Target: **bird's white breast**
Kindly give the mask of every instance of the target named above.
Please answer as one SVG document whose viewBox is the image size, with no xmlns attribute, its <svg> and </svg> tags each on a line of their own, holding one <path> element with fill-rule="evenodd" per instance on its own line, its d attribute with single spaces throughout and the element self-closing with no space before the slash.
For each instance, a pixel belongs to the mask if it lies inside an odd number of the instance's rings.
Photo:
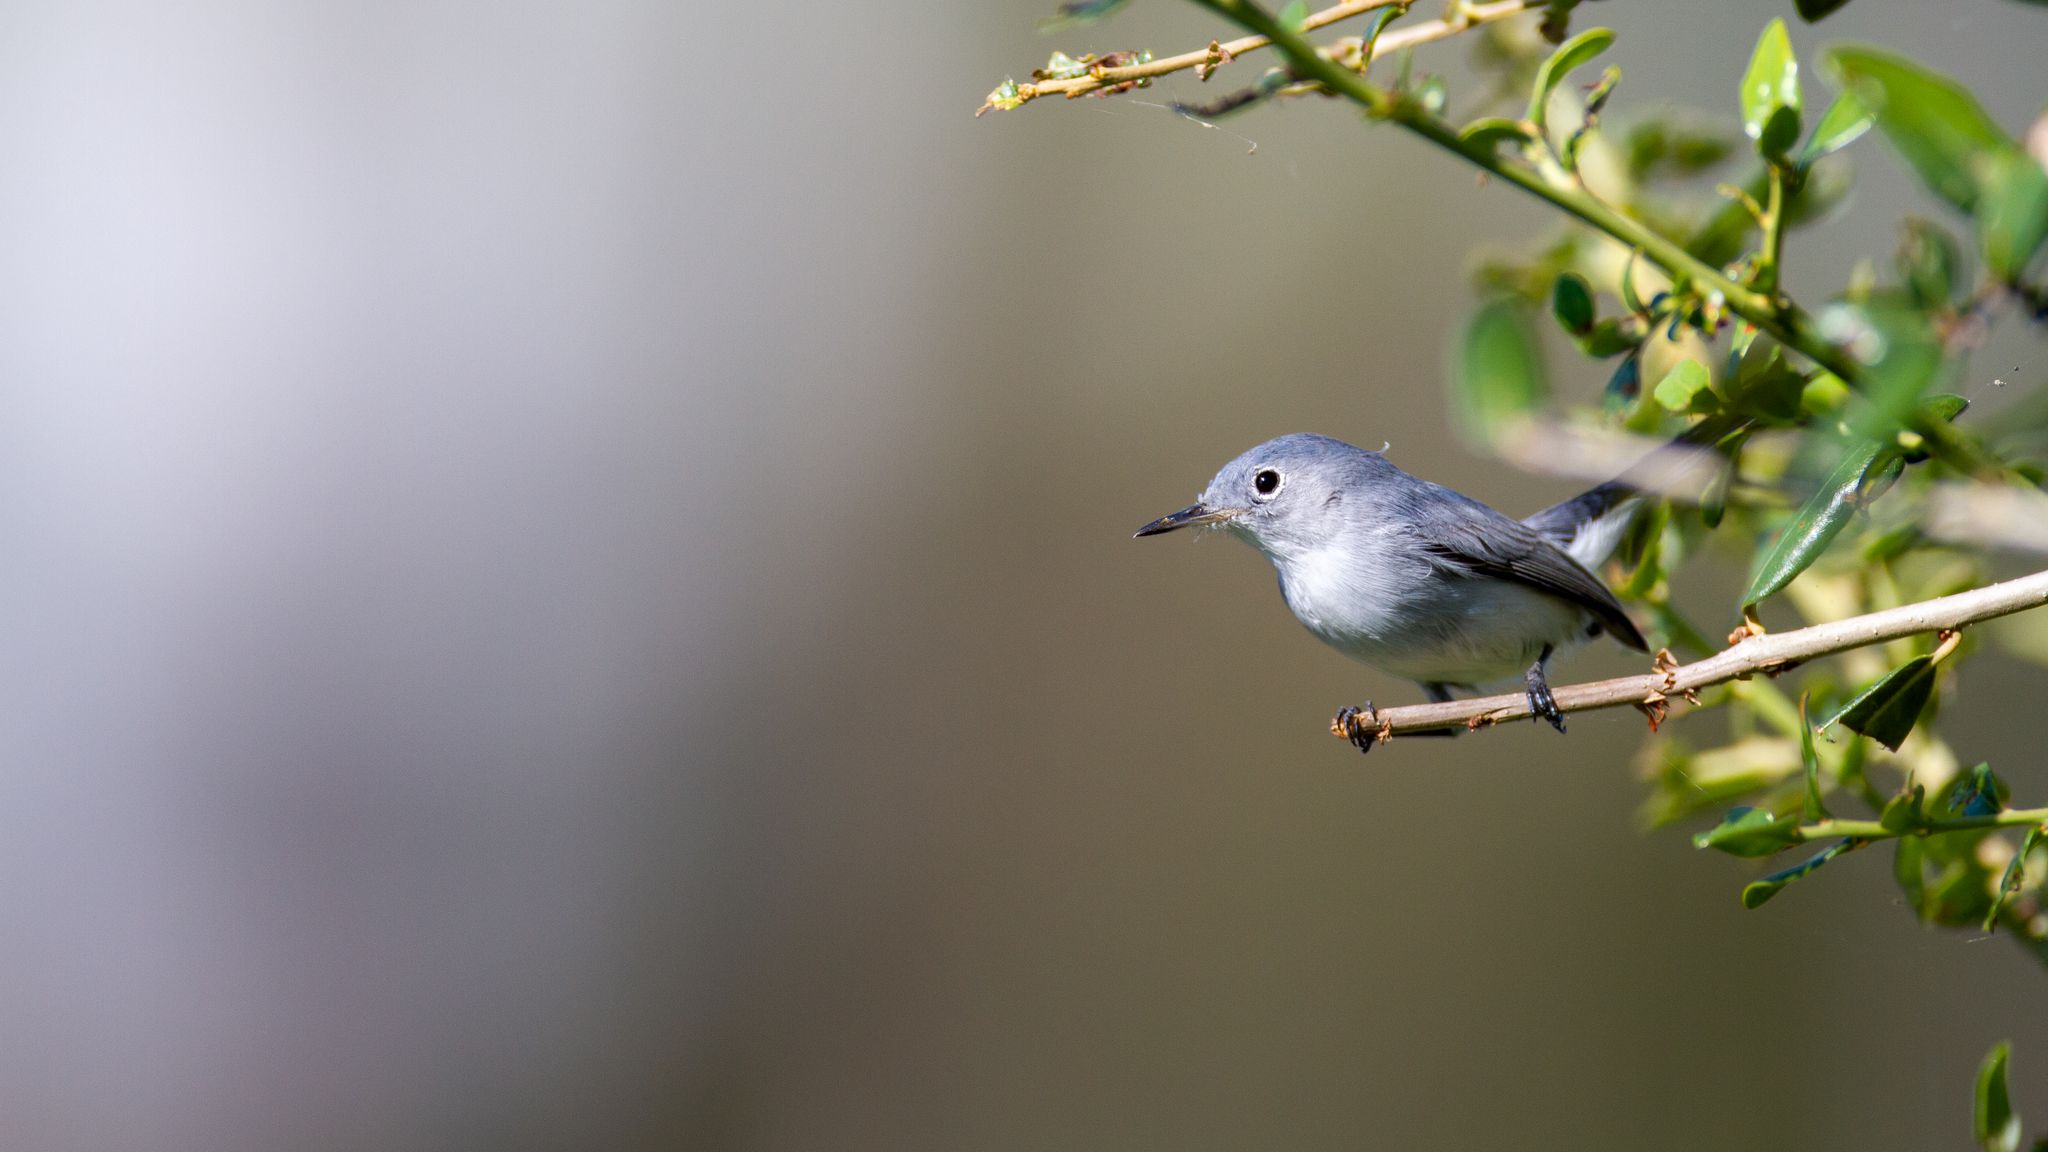
<svg viewBox="0 0 2048 1152">
<path fill-rule="evenodd" d="M 1267 552 L 1279 574 L 1283 596 L 1292 612 L 1312 633 L 1345 654 L 1396 675 L 1417 681 L 1474 684 L 1520 675 L 1549 646 L 1559 650 L 1583 640 L 1590 615 L 1579 606 L 1506 579 L 1458 576 L 1424 558 L 1395 559 L 1411 552 L 1396 541 L 1356 538 L 1284 555 Z"/>
</svg>

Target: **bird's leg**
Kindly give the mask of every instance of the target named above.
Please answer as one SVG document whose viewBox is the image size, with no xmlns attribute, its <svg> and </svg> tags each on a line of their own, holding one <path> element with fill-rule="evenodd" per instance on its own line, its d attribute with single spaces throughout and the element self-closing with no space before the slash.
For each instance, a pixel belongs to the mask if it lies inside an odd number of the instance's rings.
<svg viewBox="0 0 2048 1152">
<path fill-rule="evenodd" d="M 1550 645 L 1546 644 L 1536 662 L 1530 667 L 1525 676 L 1527 697 L 1534 719 L 1547 720 L 1560 734 L 1566 731 L 1565 723 L 1547 682 L 1545 666 L 1553 651 Z"/>
<path fill-rule="evenodd" d="M 1349 706 L 1339 709 L 1332 726 L 1363 754 L 1369 754 L 1378 737 L 1378 727 L 1377 714 L 1370 700 L 1362 708 Z"/>
</svg>

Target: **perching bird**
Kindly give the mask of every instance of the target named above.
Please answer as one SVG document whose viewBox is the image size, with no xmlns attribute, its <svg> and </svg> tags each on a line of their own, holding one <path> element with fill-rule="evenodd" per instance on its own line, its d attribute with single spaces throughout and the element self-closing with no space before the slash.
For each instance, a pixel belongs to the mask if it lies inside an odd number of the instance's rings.
<svg viewBox="0 0 2048 1152">
<path fill-rule="evenodd" d="M 1318 435 L 1293 434 L 1265 442 L 1225 465 L 1194 504 L 1143 526 L 1137 538 L 1195 525 L 1216 525 L 1254 546 L 1276 567 L 1283 598 L 1298 620 L 1321 640 L 1354 659 L 1419 683 L 1432 702 L 1520 673 L 1532 712 L 1563 732 L 1565 725 L 1545 679 L 1551 656 L 1606 632 L 1630 648 L 1646 650 L 1644 639 L 1606 586 L 1590 570 L 1611 555 L 1639 502 L 1635 488 L 1613 481 L 1518 522 L 1449 488 L 1411 476 L 1377 453 Z"/>
</svg>

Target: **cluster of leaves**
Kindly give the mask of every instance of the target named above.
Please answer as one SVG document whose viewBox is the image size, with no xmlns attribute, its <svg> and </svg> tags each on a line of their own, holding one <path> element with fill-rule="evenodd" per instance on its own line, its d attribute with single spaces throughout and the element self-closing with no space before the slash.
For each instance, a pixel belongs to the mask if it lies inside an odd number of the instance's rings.
<svg viewBox="0 0 2048 1152">
<path fill-rule="evenodd" d="M 1810 325 L 1859 370 L 1854 382 L 1737 314 L 1715 284 L 1659 272 L 1613 237 L 1574 229 L 1530 258 L 1493 260 L 1480 274 L 1491 295 L 1467 326 L 1452 404 L 1460 427 L 1475 444 L 1495 444 L 1522 422 L 1554 413 L 1535 319 L 1544 313 L 1584 357 L 1616 361 L 1598 406 L 1563 417 L 1655 435 L 1686 435 L 1720 457 L 1694 500 L 1662 501 L 1640 520 L 1614 576 L 1618 592 L 1641 607 L 1654 642 L 1702 656 L 1720 647 L 1671 603 L 1671 573 L 1712 547 L 1752 548 L 1740 607 L 1744 630 L 1761 630 L 1761 605 L 1785 599 L 1809 619 L 1834 619 L 1965 590 L 1989 578 L 1984 554 L 1931 539 L 1921 525 L 1924 497 L 1938 485 L 1976 482 L 1993 452 L 1955 424 L 1969 404 L 1948 392 L 1961 366 L 1961 333 L 2022 282 L 2048 228 L 2048 202 L 2031 191 L 2047 174 L 1952 81 L 1879 49 L 1840 47 L 1824 56 L 1841 89 L 1806 133 L 1799 67 L 1783 22 L 1773 20 L 1760 38 L 1739 90 L 1738 112 L 1758 170 L 1712 199 L 1674 195 L 1667 182 L 1706 174 L 1732 156 L 1736 134 L 1682 118 L 1651 118 L 1612 138 L 1598 122 L 1618 79 L 1612 68 L 1570 109 L 1564 79 L 1608 48 L 1612 34 L 1595 28 L 1563 42 L 1530 68 L 1528 108 L 1519 118 L 1479 117 L 1459 137 L 1480 149 L 1514 146 L 1525 162 L 1682 241 L 1688 253 L 1793 315 L 1777 288 L 1785 233 L 1819 216 L 1850 184 L 1840 152 L 1876 125 L 1929 186 L 1974 223 L 1979 280 L 1965 289 L 1963 243 L 1937 223 L 1910 221 L 1890 280 L 1868 267 Z M 1647 749 L 1653 824 L 1690 820 L 1732 803 L 1741 806 L 1696 842 L 1743 856 L 1767 856 L 1817 838 L 1831 820 L 1825 800 L 1842 792 L 1883 815 L 1909 905 L 1931 924 L 2002 925 L 2048 963 L 2047 852 L 2037 852 L 2038 826 L 2017 849 L 1994 828 L 1951 823 L 2005 797 L 1986 766 L 1959 776 L 1956 757 L 1931 727 L 1941 687 L 1973 647 L 1958 637 L 1922 637 L 1808 671 L 1799 705 L 1769 680 L 1737 682 L 1711 693 L 1729 717 L 1730 740 L 1703 751 L 1666 732 Z M 1751 907 L 1873 837 L 1834 835 L 1819 855 L 1749 885 L 1743 899 Z M 1971 454 L 1943 454 L 1921 430 L 1950 427 Z M 2001 482 L 2039 484 L 2038 470 L 2000 460 Z M 1488 58 L 1512 67 L 1515 55 L 1496 44 Z M 1919 799 L 1937 792 L 1951 800 L 1928 811 Z M 1807 723 L 1809 701 L 1826 721 Z"/>
</svg>

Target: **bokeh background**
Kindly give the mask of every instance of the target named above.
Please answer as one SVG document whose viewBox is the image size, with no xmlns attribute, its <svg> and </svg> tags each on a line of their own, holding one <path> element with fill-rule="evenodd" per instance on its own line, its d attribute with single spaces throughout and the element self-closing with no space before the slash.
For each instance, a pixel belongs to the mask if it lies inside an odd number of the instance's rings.
<svg viewBox="0 0 2048 1152">
<path fill-rule="evenodd" d="M 1636 824 L 1638 720 L 1615 712 L 1358 758 L 1324 731 L 1336 705 L 1413 693 L 1324 651 L 1288 618 L 1261 559 L 1228 540 L 1129 540 L 1250 443 L 1296 429 L 1391 445 L 1395 461 L 1521 513 L 1571 490 L 1464 453 L 1446 437 L 1442 384 L 1475 258 L 1549 223 L 1541 207 L 1333 104 L 1309 100 L 1205 130 L 1151 106 L 1192 85 L 972 119 L 983 92 L 1058 48 L 1198 46 L 1217 26 L 1185 6 L 1146 0 L 1106 27 L 1044 39 L 1045 0 L 984 4 L 14 3 L 0 11 L 0 476 L 0 1145 L 10 1149 L 684 1148 L 703 1149 L 1440 1148 L 1966 1147 L 1971 1073 L 1993 1040 L 2012 1037 L 2017 1103 L 2048 1125 L 2048 980 L 2009 942 L 1925 931 L 1896 902 L 1883 858 L 1852 858 L 1755 913 L 1735 901 L 1750 868 Z M 1879 40 L 1965 78 L 2014 130 L 2041 111 L 2048 15 L 2012 0 L 1861 1 L 1794 41 Z M 1760 24 L 1791 4 L 1609 2 L 1580 11 L 1619 30 L 1616 117 L 1671 101 L 1732 118 L 1737 79 Z M 1958 747 L 2040 796 L 2040 670 L 1987 657 L 1947 715 Z M 1889 254 L 1899 213 L 1937 210 L 1873 139 L 1856 200 L 1793 248 L 1792 288 L 1824 292 L 1863 254 Z M 2039 337 L 2007 331 L 1974 363 L 1971 389 L 2042 387 Z M 1467 44 L 1422 50 L 1470 98 Z M 1600 369 L 1560 357 L 1559 389 L 1590 394 Z M 1630 668 L 1614 649 L 1580 656 L 1567 676 Z M 1686 594 L 1711 605 L 1732 577 L 1705 567 Z"/>
</svg>

